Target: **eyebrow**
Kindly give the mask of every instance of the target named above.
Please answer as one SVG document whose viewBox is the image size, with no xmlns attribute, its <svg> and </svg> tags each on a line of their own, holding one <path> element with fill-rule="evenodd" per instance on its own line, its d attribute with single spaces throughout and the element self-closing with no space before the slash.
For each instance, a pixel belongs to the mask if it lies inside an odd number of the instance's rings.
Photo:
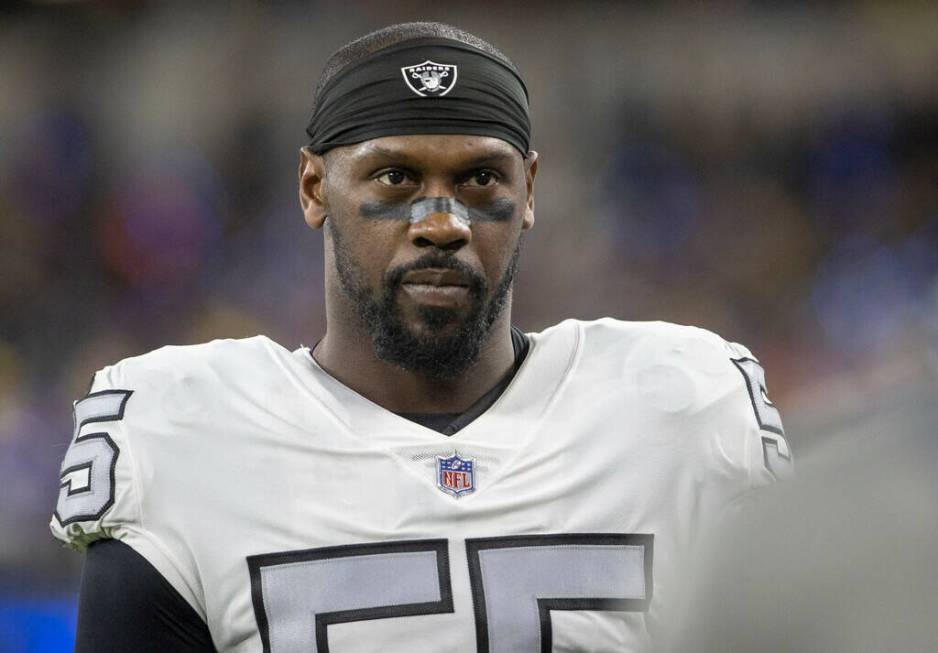
<svg viewBox="0 0 938 653">
<path fill-rule="evenodd" d="M 508 164 L 512 162 L 513 156 L 510 152 L 491 150 L 460 163 L 459 167 L 468 169 L 480 167 L 487 165 Z M 375 145 L 363 154 L 363 158 L 369 158 L 373 157 L 400 161 L 412 164 L 422 163 L 422 159 L 403 151 L 391 149 L 381 146 Z"/>
</svg>

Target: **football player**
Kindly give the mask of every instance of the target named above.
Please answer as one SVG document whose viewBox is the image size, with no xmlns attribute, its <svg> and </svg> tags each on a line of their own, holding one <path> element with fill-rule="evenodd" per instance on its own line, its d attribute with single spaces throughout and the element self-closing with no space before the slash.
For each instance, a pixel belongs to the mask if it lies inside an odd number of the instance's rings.
<svg viewBox="0 0 938 653">
<path fill-rule="evenodd" d="M 527 90 L 515 66 L 493 46 L 457 28 L 433 22 L 394 25 L 351 42 L 332 55 L 323 72 L 299 166 L 299 197 L 307 224 L 325 232 L 327 331 L 315 347 L 288 350 L 262 336 L 162 349 L 106 367 L 95 375 L 90 394 L 75 404 L 75 432 L 61 469 L 61 488 L 51 527 L 56 537 L 86 554 L 81 588 L 77 651 L 430 652 L 644 651 L 668 622 L 700 525 L 746 492 L 783 472 L 790 458 L 778 412 L 766 397 L 762 367 L 748 351 L 701 329 L 662 323 L 568 320 L 540 333 L 524 334 L 511 326 L 511 288 L 523 234 L 533 226 L 537 154 L 531 150 Z"/>
</svg>

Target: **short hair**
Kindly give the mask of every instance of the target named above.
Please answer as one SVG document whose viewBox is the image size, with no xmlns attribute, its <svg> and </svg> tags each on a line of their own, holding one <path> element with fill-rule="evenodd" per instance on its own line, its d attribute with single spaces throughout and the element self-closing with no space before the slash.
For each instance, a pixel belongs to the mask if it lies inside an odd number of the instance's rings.
<svg viewBox="0 0 938 653">
<path fill-rule="evenodd" d="M 437 22 L 409 22 L 391 25 L 357 38 L 341 47 L 333 53 L 326 62 L 315 90 L 313 104 L 313 114 L 316 111 L 324 88 L 330 80 L 345 68 L 362 60 L 382 49 L 407 40 L 422 38 L 444 38 L 470 45 L 489 54 L 503 62 L 517 74 L 517 70 L 508 57 L 488 42 L 470 33 L 448 24 Z"/>
</svg>

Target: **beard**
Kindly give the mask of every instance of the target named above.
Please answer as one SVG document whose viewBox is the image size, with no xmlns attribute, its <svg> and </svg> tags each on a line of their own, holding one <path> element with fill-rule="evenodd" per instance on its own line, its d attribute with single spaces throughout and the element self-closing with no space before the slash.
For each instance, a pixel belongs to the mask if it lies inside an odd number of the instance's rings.
<svg viewBox="0 0 938 653">
<path fill-rule="evenodd" d="M 367 283 L 365 274 L 348 250 L 338 229 L 329 221 L 337 274 L 343 289 L 370 335 L 375 353 L 382 360 L 427 377 L 441 379 L 457 378 L 476 362 L 490 330 L 506 305 L 521 249 L 520 238 L 505 271 L 492 292 L 485 278 L 463 262 L 438 250 L 427 254 L 412 263 L 389 270 L 385 275 L 380 289 L 376 290 Z M 416 316 L 420 329 L 408 327 L 398 300 L 403 278 L 408 272 L 428 268 L 457 270 L 469 279 L 469 310 L 435 306 L 418 306 Z"/>
</svg>

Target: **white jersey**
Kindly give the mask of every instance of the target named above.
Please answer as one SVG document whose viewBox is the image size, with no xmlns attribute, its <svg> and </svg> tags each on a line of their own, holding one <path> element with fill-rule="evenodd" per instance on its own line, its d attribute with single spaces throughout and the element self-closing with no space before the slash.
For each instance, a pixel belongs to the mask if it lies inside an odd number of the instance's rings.
<svg viewBox="0 0 938 653">
<path fill-rule="evenodd" d="M 323 372 L 306 347 L 290 352 L 264 337 L 162 349 L 107 367 L 96 375 L 90 396 L 76 403 L 76 432 L 62 467 L 62 488 L 51 526 L 55 536 L 79 550 L 98 538 L 118 538 L 144 556 L 206 621 L 217 649 L 226 652 L 536 653 L 542 651 L 645 651 L 657 632 L 668 627 L 668 605 L 678 599 L 682 585 L 682 562 L 703 523 L 753 486 L 770 481 L 790 457 L 777 412 L 765 396 L 761 367 L 746 350 L 701 329 L 661 323 L 631 323 L 605 319 L 593 322 L 566 321 L 531 338 L 530 352 L 508 388 L 487 411 L 450 438 L 385 410 Z"/>
</svg>

